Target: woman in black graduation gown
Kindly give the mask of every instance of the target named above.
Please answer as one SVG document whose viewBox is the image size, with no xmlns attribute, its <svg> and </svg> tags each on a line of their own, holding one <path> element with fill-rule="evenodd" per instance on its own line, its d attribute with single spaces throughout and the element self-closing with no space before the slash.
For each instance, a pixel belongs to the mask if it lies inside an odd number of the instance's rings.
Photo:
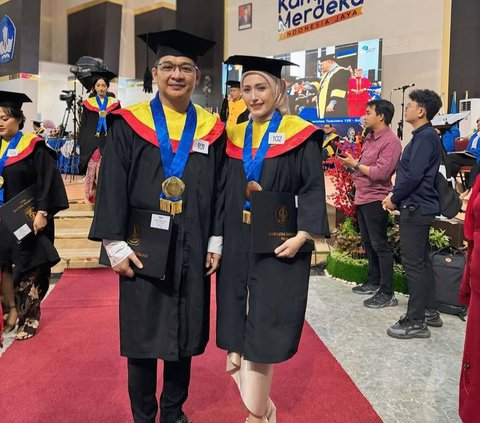
<svg viewBox="0 0 480 423">
<path fill-rule="evenodd" d="M 36 213 L 33 223 L 34 234 L 29 234 L 19 244 L 15 236 L 0 222 L 0 266 L 2 274 L 3 288 L 11 307 L 6 323 L 6 331 L 12 331 L 15 327 L 18 313 L 18 328 L 16 336 L 18 340 L 28 339 L 34 336 L 38 327 L 40 318 L 40 302 L 48 288 L 47 271 L 60 260 L 52 242 L 54 235 L 53 215 L 60 210 L 68 208 L 68 201 L 61 176 L 56 166 L 55 152 L 49 148 L 43 139 L 32 134 L 22 134 L 25 118 L 21 109 L 23 103 L 31 101 L 25 94 L 0 91 L 0 133 L 1 137 L 0 156 L 0 204 L 4 204 L 29 187 L 34 185 L 36 194 Z M 14 303 L 11 294 L 14 288 Z"/>
<path fill-rule="evenodd" d="M 304 243 L 316 237 L 329 235 L 321 152 L 320 148 L 323 132 L 317 127 L 296 116 L 286 114 L 288 110 L 285 82 L 280 79 L 281 67 L 291 62 L 247 56 L 232 56 L 225 63 L 243 65 L 242 92 L 252 120 L 227 129 L 227 152 L 223 257 L 217 284 L 217 346 L 228 351 L 227 370 L 237 382 L 243 400 L 250 413 L 248 423 L 276 422 L 276 409 L 269 397 L 274 364 L 288 360 L 296 353 L 303 327 L 307 298 L 311 253 L 297 252 Z M 250 214 L 245 192 L 254 190 L 292 193 L 298 195 L 298 234 L 286 241 L 271 254 L 254 254 L 251 250 L 251 230 L 250 219 L 254 220 L 256 215 Z M 251 151 L 260 174 L 251 172 Z M 271 145 L 273 138 L 269 141 L 269 133 L 277 134 L 276 143 Z"/>
<path fill-rule="evenodd" d="M 120 102 L 116 99 L 114 94 L 108 91 L 110 84 L 110 80 L 116 75 L 110 72 L 106 71 L 102 73 L 94 73 L 90 89 L 91 93 L 87 99 L 83 101 L 83 108 L 80 126 L 79 142 L 80 150 L 80 159 L 79 170 L 80 174 L 86 174 L 85 181 L 85 199 L 91 203 L 95 203 L 95 190 L 102 153 L 105 146 L 108 129 L 107 118 L 110 112 L 120 108 Z"/>
</svg>

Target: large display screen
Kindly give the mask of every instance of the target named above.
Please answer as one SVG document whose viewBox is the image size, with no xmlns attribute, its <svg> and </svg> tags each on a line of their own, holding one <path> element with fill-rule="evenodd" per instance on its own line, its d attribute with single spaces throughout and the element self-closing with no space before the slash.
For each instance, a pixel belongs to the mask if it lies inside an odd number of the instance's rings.
<svg viewBox="0 0 480 423">
<path fill-rule="evenodd" d="M 360 117 L 364 115 L 366 103 L 372 99 L 380 98 L 382 86 L 382 39 L 373 39 L 343 45 L 323 47 L 311 50 L 299 51 L 273 56 L 274 58 L 285 59 L 297 64 L 298 66 L 284 67 L 282 76 L 287 82 L 289 98 L 290 113 L 295 114 L 320 126 L 327 124 L 333 124 L 339 134 L 347 135 L 348 130 L 352 127 L 359 131 Z M 242 67 L 229 65 L 225 69 L 224 76 L 225 80 L 240 80 Z"/>
</svg>

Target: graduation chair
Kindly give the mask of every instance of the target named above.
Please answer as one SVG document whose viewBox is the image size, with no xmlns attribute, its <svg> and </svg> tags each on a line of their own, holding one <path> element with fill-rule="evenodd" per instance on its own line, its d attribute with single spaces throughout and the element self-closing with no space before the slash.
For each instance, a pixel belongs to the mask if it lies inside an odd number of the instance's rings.
<svg viewBox="0 0 480 423">
<path fill-rule="evenodd" d="M 464 189 L 466 189 L 466 179 L 467 177 L 470 173 L 473 166 L 469 165 L 464 165 L 460 167 L 459 172 L 461 183 Z M 469 142 L 469 138 L 463 138 L 459 137 L 455 139 L 455 150 L 456 152 L 461 151 L 465 151 L 467 147 Z"/>
</svg>

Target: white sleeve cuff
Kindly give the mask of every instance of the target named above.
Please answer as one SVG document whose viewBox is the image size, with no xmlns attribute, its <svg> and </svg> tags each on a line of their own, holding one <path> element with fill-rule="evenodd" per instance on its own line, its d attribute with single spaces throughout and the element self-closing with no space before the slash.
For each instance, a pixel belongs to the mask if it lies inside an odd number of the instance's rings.
<svg viewBox="0 0 480 423">
<path fill-rule="evenodd" d="M 209 239 L 207 252 L 211 253 L 215 253 L 221 255 L 222 255 L 223 247 L 223 236 L 211 236 Z"/>
<path fill-rule="evenodd" d="M 104 246 L 110 261 L 112 268 L 127 258 L 133 251 L 128 245 L 125 241 L 111 240 L 103 240 L 103 246 Z"/>
</svg>

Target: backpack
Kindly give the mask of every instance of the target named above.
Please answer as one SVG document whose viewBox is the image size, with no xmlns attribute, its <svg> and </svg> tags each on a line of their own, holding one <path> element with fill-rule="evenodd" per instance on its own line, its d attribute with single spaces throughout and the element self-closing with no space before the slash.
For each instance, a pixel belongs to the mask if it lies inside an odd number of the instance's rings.
<svg viewBox="0 0 480 423">
<path fill-rule="evenodd" d="M 438 193 L 439 201 L 440 213 L 444 216 L 450 219 L 456 216 L 461 210 L 462 202 L 459 195 L 441 172 L 438 172 L 435 179 L 435 189 Z"/>
<path fill-rule="evenodd" d="M 462 203 L 458 193 L 455 190 L 452 185 L 440 171 L 438 171 L 435 180 L 435 189 L 438 193 L 439 201 L 440 213 L 447 218 L 453 218 L 461 211 Z M 441 149 L 442 161 L 445 166 L 447 175 L 450 179 L 451 174 L 450 165 L 450 161 L 446 152 L 442 144 Z"/>
</svg>

